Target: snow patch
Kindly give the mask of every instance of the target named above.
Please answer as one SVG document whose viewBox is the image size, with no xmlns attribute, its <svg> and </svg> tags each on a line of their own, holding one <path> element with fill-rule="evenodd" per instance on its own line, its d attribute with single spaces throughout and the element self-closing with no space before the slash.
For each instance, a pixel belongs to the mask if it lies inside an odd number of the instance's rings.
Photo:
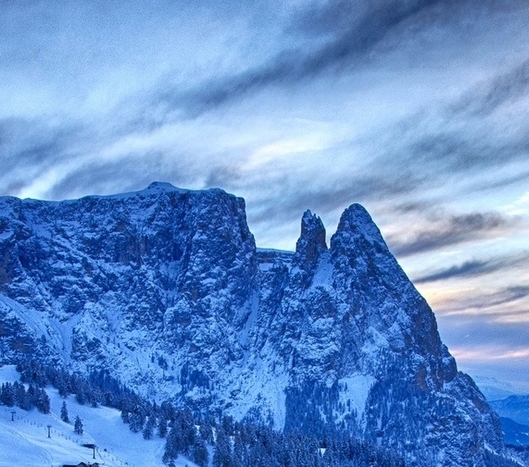
<svg viewBox="0 0 529 467">
<path fill-rule="evenodd" d="M 323 253 L 313 278 L 312 285 L 313 287 L 321 285 L 330 285 L 332 282 L 333 270 L 333 266 L 330 260 L 330 252 L 328 251 Z"/>
<path fill-rule="evenodd" d="M 357 413 L 357 420 L 361 419 L 364 413 L 367 399 L 370 390 L 376 379 L 369 375 L 357 374 L 353 375 L 339 380 L 339 386 L 344 389 L 340 391 L 340 400 L 344 405 Z"/>
</svg>

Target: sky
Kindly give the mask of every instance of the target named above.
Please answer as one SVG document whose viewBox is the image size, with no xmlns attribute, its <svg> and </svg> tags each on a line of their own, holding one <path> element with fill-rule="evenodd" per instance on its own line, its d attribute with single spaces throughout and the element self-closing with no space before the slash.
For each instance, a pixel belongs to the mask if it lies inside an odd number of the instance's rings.
<svg viewBox="0 0 529 467">
<path fill-rule="evenodd" d="M 140 190 L 156 180 L 191 189 L 218 187 L 245 198 L 249 225 L 259 247 L 294 250 L 302 214 L 307 208 L 321 217 L 331 237 L 343 210 L 355 201 L 366 206 L 399 262 L 435 311 L 441 335 L 463 371 L 496 378 L 529 389 L 529 216 L 529 4 L 524 0 L 276 0 L 222 1 L 12 0 L 1 2 L 0 27 L 0 195 L 56 200 Z"/>
</svg>

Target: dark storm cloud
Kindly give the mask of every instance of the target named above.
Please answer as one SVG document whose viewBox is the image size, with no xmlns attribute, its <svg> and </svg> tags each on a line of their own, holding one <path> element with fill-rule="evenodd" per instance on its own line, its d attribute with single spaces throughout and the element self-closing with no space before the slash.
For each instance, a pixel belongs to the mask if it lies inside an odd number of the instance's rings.
<svg viewBox="0 0 529 467">
<path fill-rule="evenodd" d="M 290 23 L 285 26 L 285 31 L 294 36 L 293 47 L 287 41 L 283 41 L 274 56 L 260 64 L 242 71 L 208 79 L 194 87 L 183 91 L 181 84 L 175 85 L 160 83 L 160 89 L 151 96 L 145 116 L 149 119 L 156 115 L 150 125 L 160 125 L 155 119 L 194 118 L 203 113 L 249 96 L 271 86 L 289 86 L 315 78 L 329 71 L 342 71 L 356 67 L 365 67 L 374 55 L 386 53 L 381 50 L 375 52 L 376 46 L 383 42 L 388 49 L 399 47 L 400 35 L 409 33 L 403 25 L 409 22 L 415 32 L 432 25 L 437 21 L 441 23 L 460 20 L 457 15 L 466 14 L 459 11 L 462 4 L 482 11 L 500 9 L 499 6 L 477 4 L 469 0 L 457 5 L 451 0 L 426 0 L 359 2 L 337 0 L 305 7 L 293 15 Z M 481 108 L 481 111 L 521 92 L 526 86 L 527 64 L 523 64 L 506 76 L 497 79 L 487 91 L 486 96 L 468 96 L 451 110 L 458 112 L 466 111 L 471 107 Z"/>
<path fill-rule="evenodd" d="M 57 134 L 51 137 L 45 133 L 44 127 L 39 131 L 35 131 L 35 126 L 40 126 L 35 122 L 30 122 L 22 119 L 12 118 L 7 118 L 0 121 L 0 151 L 2 155 L 2 168 L 5 173 L 23 166 L 29 166 L 40 165 L 57 158 L 63 147 L 63 139 L 61 135 Z"/>
<path fill-rule="evenodd" d="M 302 68 L 303 74 L 310 75 L 324 71 L 335 66 L 350 65 L 349 60 L 367 54 L 394 29 L 408 19 L 439 3 L 449 3 L 444 0 L 389 1 L 368 3 L 348 2 L 340 0 L 336 2 L 329 2 L 322 8 L 303 13 L 299 19 L 299 27 L 304 30 L 319 31 L 327 34 L 332 30 L 337 35 L 322 47 L 314 51 L 302 60 Z"/>
<path fill-rule="evenodd" d="M 479 240 L 500 233 L 513 225 L 516 222 L 493 211 L 488 213 L 473 213 L 462 215 L 451 215 L 444 218 L 434 219 L 433 223 L 429 226 L 413 233 L 411 237 L 407 239 L 400 239 L 392 237 L 388 238 L 388 243 L 393 253 L 401 257 L 438 249 L 448 246 Z"/>
<path fill-rule="evenodd" d="M 389 129 L 386 141 L 391 150 L 385 154 L 383 158 L 387 164 L 394 167 L 398 173 L 402 173 L 402 167 L 413 166 L 417 176 L 435 182 L 456 175 L 479 171 L 479 173 L 491 168 L 504 166 L 508 162 L 527 159 L 529 152 L 529 133 L 514 134 L 507 141 L 499 130 L 492 129 L 478 122 L 466 119 L 457 113 L 442 120 L 430 123 L 426 115 L 417 115 L 402 122 Z M 511 179 L 511 184 L 517 181 Z"/>
<path fill-rule="evenodd" d="M 529 179 L 529 171 L 523 171 L 516 175 L 503 177 L 493 181 L 489 181 L 485 184 L 481 184 L 478 186 L 478 190 L 485 191 L 490 190 L 492 191 L 514 185 L 520 185 L 521 182 L 527 182 Z"/>
</svg>

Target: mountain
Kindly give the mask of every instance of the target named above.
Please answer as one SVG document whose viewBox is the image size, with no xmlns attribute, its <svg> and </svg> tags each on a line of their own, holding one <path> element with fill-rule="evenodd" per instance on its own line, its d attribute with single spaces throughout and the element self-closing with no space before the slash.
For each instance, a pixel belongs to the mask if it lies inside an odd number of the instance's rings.
<svg viewBox="0 0 529 467">
<path fill-rule="evenodd" d="M 192 191 L 178 189 L 168 184 L 154 183 L 141 192 L 60 202 L 48 202 L 5 197 L 0 199 L 0 359 L 7 364 L 32 357 L 86 373 L 104 369 L 147 397 L 168 397 L 197 411 L 229 414 L 239 419 L 259 421 L 286 431 L 330 437 L 345 433 L 399 452 L 411 466 L 480 466 L 507 465 L 499 419 L 470 377 L 457 371 L 456 362 L 440 340 L 433 312 L 411 283 L 387 247 L 376 225 L 362 206 L 354 203 L 344 212 L 328 247 L 323 222 L 308 210 L 302 217 L 300 238 L 293 253 L 257 249 L 246 221 L 244 201 L 219 189 Z"/>
<path fill-rule="evenodd" d="M 498 379 L 494 377 L 478 375 L 473 375 L 473 380 L 478 386 L 481 392 L 484 394 L 488 401 L 494 401 L 506 398 L 512 395 L 524 395 L 525 391 L 521 388 L 516 387 L 509 383 Z"/>
<path fill-rule="evenodd" d="M 504 435 L 504 439 L 507 444 L 519 446 L 529 446 L 529 426 L 527 425 L 520 424 L 509 418 L 501 417 L 500 418 Z"/>
<path fill-rule="evenodd" d="M 504 399 L 490 402 L 490 405 L 503 417 L 509 418 L 520 424 L 529 425 L 529 396 L 525 395 L 526 396 L 510 396 Z"/>
</svg>

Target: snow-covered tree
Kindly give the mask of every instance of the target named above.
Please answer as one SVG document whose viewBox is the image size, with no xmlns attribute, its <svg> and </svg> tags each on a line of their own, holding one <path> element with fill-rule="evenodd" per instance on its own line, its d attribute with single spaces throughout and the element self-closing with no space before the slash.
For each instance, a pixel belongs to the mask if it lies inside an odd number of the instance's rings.
<svg viewBox="0 0 529 467">
<path fill-rule="evenodd" d="M 142 432 L 143 438 L 147 440 L 152 439 L 156 425 L 156 417 L 153 415 L 151 415 L 146 422 Z"/>
<path fill-rule="evenodd" d="M 9 407 L 13 407 L 15 404 L 15 392 L 11 383 L 7 382 L 8 383 L 2 384 L 2 386 L 0 396 L 0 402 L 4 405 L 8 406 Z"/>
<path fill-rule="evenodd" d="M 74 432 L 77 434 L 82 435 L 84 431 L 84 429 L 82 421 L 79 416 L 76 416 L 74 424 Z"/>
<path fill-rule="evenodd" d="M 67 423 L 70 423 L 67 406 L 65 401 L 63 401 L 61 406 L 61 410 L 60 415 L 62 420 Z"/>
<path fill-rule="evenodd" d="M 196 437 L 193 444 L 191 448 L 191 457 L 196 464 L 201 467 L 205 467 L 208 465 L 209 457 L 209 453 L 205 442 L 201 437 Z"/>
</svg>

